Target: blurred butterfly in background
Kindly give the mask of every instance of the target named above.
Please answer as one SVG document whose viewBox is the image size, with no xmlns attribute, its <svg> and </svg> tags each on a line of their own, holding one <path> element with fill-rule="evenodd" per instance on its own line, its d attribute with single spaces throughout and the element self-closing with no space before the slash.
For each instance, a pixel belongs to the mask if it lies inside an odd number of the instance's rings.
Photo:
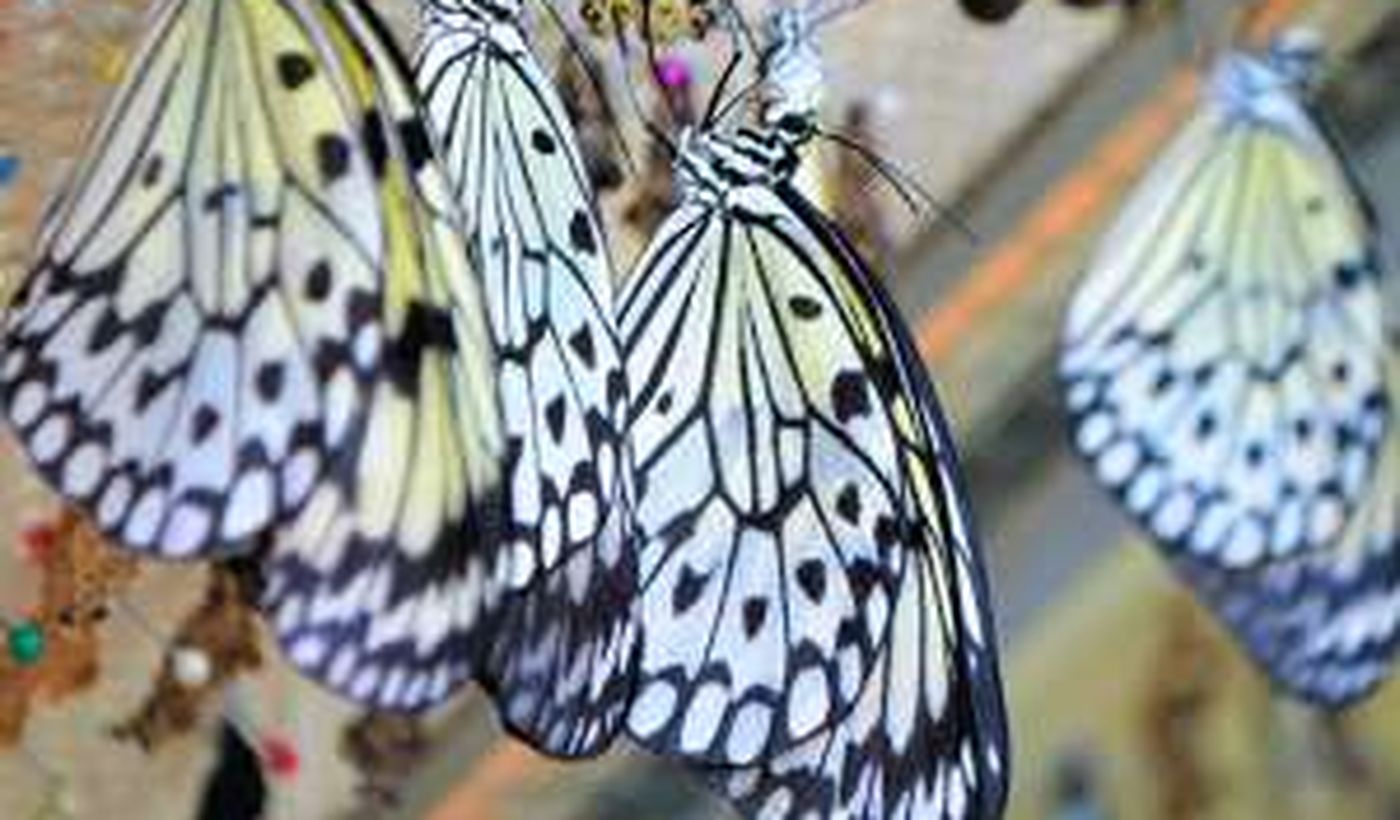
<svg viewBox="0 0 1400 820">
<path fill-rule="evenodd" d="M 810 26 L 822 8 L 779 11 L 762 75 L 770 98 L 762 124 L 731 129 L 709 118 L 681 135 L 677 161 L 680 201 L 657 231 L 623 291 L 619 323 L 633 400 L 629 431 L 635 459 L 642 650 L 628 730 L 647 749 L 690 762 L 750 817 L 983 817 L 1000 813 L 1010 764 L 989 597 L 955 450 L 929 379 L 893 303 L 841 233 L 793 184 L 803 145 L 816 134 L 814 115 L 824 81 Z"/>
<path fill-rule="evenodd" d="M 528 44 L 519 0 L 423 0 L 424 32 L 416 75 L 464 216 L 469 251 L 480 269 L 500 367 L 498 387 L 506 427 L 505 514 L 501 560 L 512 595 L 495 630 L 499 636 L 483 665 L 484 680 L 497 696 L 508 725 L 538 747 L 559 755 L 596 754 L 614 737 L 630 692 L 635 572 L 623 495 L 625 468 L 621 438 L 626 409 L 626 388 L 613 317 L 612 271 L 592 185 L 564 105 Z"/>
<path fill-rule="evenodd" d="M 1004 23 L 1013 17 L 1027 0 L 959 0 L 959 5 L 967 15 L 980 22 L 992 24 Z M 1062 5 L 1080 9 L 1094 9 L 1112 6 L 1134 11 L 1152 4 L 1149 0 L 1061 0 Z M 1159 2 L 1158 6 L 1168 4 Z"/>
<path fill-rule="evenodd" d="M 407 67 L 372 10 L 355 0 L 159 0 L 151 11 L 142 43 L 62 197 L 42 224 L 33 265 L 5 320 L 0 386 L 5 414 L 29 457 L 52 487 L 86 511 L 113 541 L 136 553 L 167 558 L 217 558 L 266 548 L 267 612 L 290 659 L 310 675 L 368 705 L 415 709 L 443 699 L 468 675 L 483 613 L 482 579 L 491 573 L 476 545 L 494 533 L 502 447 L 488 319 L 446 179 L 413 95 Z"/>
<path fill-rule="evenodd" d="M 1375 221 L 1337 149 L 1303 101 L 1321 53 L 1317 37 L 1297 30 L 1280 36 L 1265 54 L 1229 53 L 1210 76 L 1201 106 L 1139 185 L 1100 244 L 1071 302 L 1059 365 L 1077 447 L 1094 470 L 1281 685 L 1320 704 L 1339 704 L 1368 691 L 1383 674 L 1397 628 L 1393 584 L 1395 458 L 1389 455 L 1391 362 L 1382 317 L 1382 260 Z"/>
</svg>

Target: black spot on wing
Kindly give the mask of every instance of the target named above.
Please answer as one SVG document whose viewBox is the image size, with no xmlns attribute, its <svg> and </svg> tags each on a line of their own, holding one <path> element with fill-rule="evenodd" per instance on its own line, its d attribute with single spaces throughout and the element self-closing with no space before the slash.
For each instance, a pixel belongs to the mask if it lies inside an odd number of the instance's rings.
<svg viewBox="0 0 1400 820">
<path fill-rule="evenodd" d="M 541 154 L 551 155 L 557 152 L 557 142 L 548 132 L 537 127 L 531 134 L 531 144 L 533 148 Z"/>
<path fill-rule="evenodd" d="M 270 404 L 275 402 L 280 398 L 285 379 L 285 368 L 281 362 L 267 362 L 260 366 L 255 377 L 255 385 L 259 398 L 263 401 Z"/>
<path fill-rule="evenodd" d="M 743 615 L 745 636 L 751 639 L 760 632 L 766 620 L 768 608 L 768 599 L 755 597 L 745 601 L 743 605 Z"/>
<path fill-rule="evenodd" d="M 192 419 L 191 440 L 196 445 L 203 443 L 217 428 L 221 419 L 219 412 L 213 407 L 207 404 L 198 407 Z"/>
<path fill-rule="evenodd" d="M 588 369 L 593 369 L 596 364 L 596 352 L 590 327 L 584 326 L 569 337 L 569 344 L 571 348 L 585 365 Z"/>
<path fill-rule="evenodd" d="M 391 378 L 407 393 L 415 393 L 423 359 L 426 354 L 432 351 L 452 352 L 458 348 L 455 328 L 450 314 L 444 309 L 421 302 L 414 302 L 409 308 L 403 330 L 387 347 L 385 359 Z"/>
<path fill-rule="evenodd" d="M 322 259 L 315 263 L 308 273 L 305 282 L 304 291 L 306 296 L 310 301 L 318 303 L 323 302 L 328 298 L 331 292 L 333 283 L 333 276 L 329 261 Z"/>
<path fill-rule="evenodd" d="M 867 381 L 865 375 L 858 371 L 847 370 L 837 375 L 831 386 L 831 399 L 837 420 L 843 424 L 855 418 L 867 415 L 871 409 L 867 388 Z"/>
<path fill-rule="evenodd" d="M 287 52 L 280 55 L 277 60 L 277 71 L 279 80 L 284 88 L 294 91 L 300 88 L 315 75 L 315 63 L 305 55 L 293 52 Z"/>
<path fill-rule="evenodd" d="M 798 568 L 796 575 L 799 586 L 811 601 L 819 604 L 824 598 L 826 587 L 826 567 L 821 561 L 813 559 L 802 563 Z"/>
<path fill-rule="evenodd" d="M 708 581 L 708 577 L 696 572 L 690 566 L 684 566 L 679 579 L 673 590 L 672 597 L 673 612 L 677 615 L 682 615 L 695 605 L 701 596 Z"/>
<path fill-rule="evenodd" d="M 808 296 L 799 294 L 789 298 L 789 307 L 798 318 L 810 320 L 817 318 L 823 313 L 822 305 L 816 300 Z"/>
<path fill-rule="evenodd" d="M 141 176 L 141 182 L 144 187 L 149 188 L 153 187 L 158 184 L 163 176 L 164 168 L 164 161 L 161 155 L 157 154 L 149 157 L 143 168 Z"/>
<path fill-rule="evenodd" d="M 386 169 L 389 155 L 388 142 L 385 132 L 383 119 L 379 111 L 375 109 L 368 109 L 365 114 L 362 126 L 362 132 L 365 146 L 373 175 L 377 179 L 382 178 Z"/>
<path fill-rule="evenodd" d="M 566 418 L 565 413 L 566 409 L 563 397 L 557 396 L 547 404 L 545 412 L 546 420 L 551 436 L 556 443 L 562 441 Z"/>
<path fill-rule="evenodd" d="M 317 166 L 324 184 L 332 184 L 341 178 L 348 172 L 350 161 L 350 147 L 341 135 L 331 133 L 324 134 L 317 138 L 316 146 Z"/>
<path fill-rule="evenodd" d="M 597 242 L 588 214 L 583 210 L 577 210 L 570 221 L 569 232 L 571 244 L 574 250 L 591 256 L 597 253 L 598 249 Z"/>
<path fill-rule="evenodd" d="M 836 507 L 838 515 L 849 524 L 857 525 L 860 520 L 862 506 L 858 487 L 852 483 L 845 486 L 838 495 Z"/>
<path fill-rule="evenodd" d="M 406 158 L 411 170 L 418 171 L 432 158 L 432 148 L 431 141 L 421 118 L 413 117 L 400 122 L 399 131 Z"/>
</svg>

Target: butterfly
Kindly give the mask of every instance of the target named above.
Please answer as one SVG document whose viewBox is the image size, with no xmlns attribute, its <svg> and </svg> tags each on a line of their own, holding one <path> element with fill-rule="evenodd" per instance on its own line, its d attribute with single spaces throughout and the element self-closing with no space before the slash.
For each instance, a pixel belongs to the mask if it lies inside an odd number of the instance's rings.
<svg viewBox="0 0 1400 820">
<path fill-rule="evenodd" d="M 414 709 L 442 699 L 467 676 L 485 608 L 484 580 L 494 572 L 489 551 L 471 549 L 494 531 L 503 442 L 495 396 L 494 356 L 483 301 L 433 139 L 416 104 L 407 67 L 370 8 L 348 0 L 160 0 L 151 11 L 144 39 L 68 187 L 42 224 L 35 262 L 5 321 L 0 393 L 6 415 L 33 463 L 53 487 L 91 514 L 103 531 L 129 550 L 161 557 L 216 558 L 265 549 L 266 612 L 291 661 L 317 679 L 368 705 Z"/>
<path fill-rule="evenodd" d="M 1060 364 L 1078 447 L 1136 517 L 1169 547 L 1233 568 L 1322 548 L 1337 536 L 1365 488 L 1390 416 L 1383 380 L 1385 350 L 1380 301 L 1381 264 L 1372 223 L 1338 156 L 1296 96 L 1297 82 L 1287 67 L 1288 53 L 1278 51 L 1264 58 L 1239 55 L 1228 57 L 1214 75 L 1206 103 L 1147 176 L 1101 244 L 1070 306 Z"/>
<path fill-rule="evenodd" d="M 500 367 L 499 387 L 506 437 L 504 550 L 514 596 L 506 608 L 484 667 L 484 681 L 498 696 L 506 723 L 537 746 L 556 754 L 573 756 L 598 752 L 615 736 L 630 691 L 635 573 L 623 493 L 626 475 L 622 439 L 627 394 L 614 323 L 612 271 L 588 172 L 561 99 L 529 46 L 519 0 L 425 0 L 424 35 L 416 73 L 430 121 L 442 138 L 446 165 L 465 216 L 469 248 L 480 269 Z"/>
<path fill-rule="evenodd" d="M 623 290 L 619 319 L 633 403 L 629 431 L 634 459 L 642 640 L 636 699 L 628 715 L 628 730 L 645 748 L 688 760 L 749 816 L 992 816 L 1003 804 L 1010 763 L 989 596 L 953 443 L 928 377 L 891 299 L 836 227 L 793 184 L 823 81 L 809 30 L 813 9 L 788 9 L 775 17 L 775 44 L 762 71 L 772 97 L 762 124 L 725 130 L 711 121 L 681 136 L 677 161 L 680 201 L 659 228 Z"/>
<path fill-rule="evenodd" d="M 1300 641 L 1339 613 L 1363 611 L 1346 594 L 1383 581 L 1372 572 L 1352 573 L 1347 555 L 1390 543 L 1393 468 L 1383 464 L 1391 410 L 1381 298 L 1382 263 L 1374 219 L 1333 143 L 1301 98 L 1317 54 L 1316 39 L 1299 32 L 1280 37 L 1266 54 L 1225 56 L 1208 83 L 1204 103 L 1142 181 L 1098 248 L 1069 308 L 1060 366 L 1076 446 L 1129 512 L 1197 583 L 1278 679 L 1323 702 L 1360 689 L 1329 673 L 1317 676 L 1281 656 L 1303 651 Z"/>
</svg>

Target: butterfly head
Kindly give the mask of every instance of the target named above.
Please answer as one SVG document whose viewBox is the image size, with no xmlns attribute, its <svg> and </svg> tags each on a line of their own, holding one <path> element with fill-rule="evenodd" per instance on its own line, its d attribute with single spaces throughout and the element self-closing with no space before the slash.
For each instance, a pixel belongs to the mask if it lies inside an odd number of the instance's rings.
<svg viewBox="0 0 1400 820">
<path fill-rule="evenodd" d="M 1289 130 L 1307 130 L 1308 115 L 1299 97 L 1312 89 L 1323 52 L 1320 36 L 1310 29 L 1290 29 L 1277 36 L 1264 54 L 1234 53 L 1226 55 L 1217 67 L 1209 82 L 1210 96 L 1230 117 Z"/>
<path fill-rule="evenodd" d="M 692 128 L 682 132 L 677 149 L 676 173 L 679 189 L 684 199 L 723 203 L 732 191 L 749 186 L 770 187 L 790 180 L 798 165 L 797 145 L 787 137 L 780 124 L 759 130 L 744 128 L 733 134 L 720 134 Z"/>
<path fill-rule="evenodd" d="M 822 58 L 816 44 L 814 20 L 805 8 L 788 6 L 773 13 L 768 20 L 768 47 L 762 58 L 763 96 L 762 116 L 765 124 L 772 126 L 793 118 L 813 119 L 820 107 L 826 84 Z"/>
<path fill-rule="evenodd" d="M 1301 87 L 1310 86 L 1315 80 L 1325 53 L 1324 43 L 1318 30 L 1305 27 L 1293 27 L 1284 30 L 1273 39 L 1267 51 L 1267 60 L 1279 73 Z"/>
</svg>

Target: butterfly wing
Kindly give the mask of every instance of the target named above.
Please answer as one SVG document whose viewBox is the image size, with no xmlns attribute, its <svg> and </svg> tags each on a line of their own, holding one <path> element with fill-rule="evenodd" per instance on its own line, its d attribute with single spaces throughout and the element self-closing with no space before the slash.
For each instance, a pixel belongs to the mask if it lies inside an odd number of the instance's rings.
<svg viewBox="0 0 1400 820">
<path fill-rule="evenodd" d="M 1232 569 L 1321 549 L 1337 536 L 1365 488 L 1390 415 L 1381 375 L 1384 352 L 1379 289 L 1379 259 L 1371 225 L 1340 161 L 1294 101 L 1286 125 L 1251 120 L 1208 105 L 1188 125 L 1136 191 L 1102 244 L 1071 304 L 1060 364 L 1077 447 L 1132 514 L 1173 553 Z"/>
<path fill-rule="evenodd" d="M 888 406 L 897 444 L 897 470 L 888 475 L 899 487 L 895 509 L 900 520 L 902 555 L 892 565 L 897 576 L 886 633 L 853 706 L 836 724 L 755 766 L 714 767 L 705 773 L 746 817 L 987 817 L 1000 815 L 1009 783 L 1009 753 L 990 602 L 956 453 L 931 383 L 897 310 L 840 232 L 793 187 L 779 187 L 789 213 L 778 224 L 786 225 L 786 244 L 764 259 L 762 270 L 774 272 L 798 265 L 816 265 L 826 273 L 836 298 L 829 307 L 864 319 L 849 326 L 869 360 L 880 401 Z"/>
<path fill-rule="evenodd" d="M 622 493 L 621 436 L 626 392 L 614 328 L 611 269 L 587 173 L 564 108 L 514 20 L 491 21 L 471 1 L 429 5 L 417 75 L 432 120 L 442 136 L 447 164 L 468 224 L 468 242 L 480 266 L 501 368 L 500 390 L 507 446 L 505 548 L 512 589 L 498 631 L 502 636 L 487 658 L 482 681 L 494 692 L 508 726 L 537 746 L 555 754 L 573 756 L 601 751 L 615 733 L 629 693 L 634 579 Z"/>
<path fill-rule="evenodd" d="M 365 704 L 385 709 L 415 710 L 441 701 L 472 673 L 504 570 L 494 548 L 499 536 L 499 466 L 503 445 L 495 394 L 494 360 L 479 283 L 470 265 L 450 187 L 436 156 L 436 144 L 419 110 L 408 69 L 372 12 L 360 3 L 323 2 L 308 11 L 307 28 L 323 33 L 329 47 L 327 62 L 342 67 L 348 96 L 361 114 L 368 143 L 379 146 L 378 182 L 385 207 L 384 366 L 370 387 L 364 434 L 354 458 L 342 465 L 341 481 L 318 488 L 292 524 L 276 532 L 267 560 L 266 608 L 290 660 L 313 677 Z"/>
<path fill-rule="evenodd" d="M 1184 577 L 1239 638 L 1255 661 L 1280 685 L 1305 699 L 1334 708 L 1366 696 L 1389 674 L 1400 633 L 1400 568 L 1395 560 L 1400 542 L 1400 438 L 1392 432 L 1385 441 L 1371 484 L 1336 542 L 1323 552 L 1284 559 L 1244 571 L 1228 571 L 1183 555 L 1173 562 Z M 1400 383 L 1400 364 L 1391 359 L 1387 381 L 1393 391 Z"/>
<path fill-rule="evenodd" d="M 306 29 L 287 2 L 206 3 L 171 0 L 156 6 L 146 37 L 66 192 L 43 223 L 35 262 L 6 319 L 0 391 L 9 421 L 31 459 L 52 486 L 91 513 L 103 531 L 128 548 L 168 557 L 233 553 L 247 548 L 254 534 L 292 514 L 354 445 L 363 428 L 362 398 L 370 375 L 380 369 L 383 194 L 374 177 L 374 156 L 334 77 L 325 71 L 324 46 Z"/>
<path fill-rule="evenodd" d="M 1000 816 L 1007 792 L 1009 762 L 998 704 L 995 724 L 981 722 L 988 714 L 965 711 L 996 689 L 981 689 L 975 677 L 951 675 L 943 660 L 950 637 L 934 603 L 943 591 L 933 561 L 911 561 L 895 602 L 890 636 L 853 709 L 837 725 L 758 765 L 743 767 L 713 767 L 703 773 L 744 817 L 975 818 Z"/>
<path fill-rule="evenodd" d="M 945 437 L 933 433 L 938 410 L 893 314 L 831 227 L 786 184 L 731 189 L 723 198 L 688 197 L 663 225 L 624 294 L 620 324 L 634 397 L 631 431 L 636 464 L 643 643 L 637 699 L 629 715 L 629 729 L 644 745 L 709 766 L 743 768 L 748 794 L 785 792 L 793 781 L 820 781 L 839 791 L 856 788 L 855 776 L 880 776 L 884 761 L 898 762 L 910 785 L 975 736 L 968 765 L 982 769 L 985 753 L 1005 762 L 1004 732 L 987 600 Z M 827 769 L 827 747 L 851 752 L 850 764 Z M 898 761 L 879 751 L 885 737 L 897 738 Z M 743 804 L 755 810 L 768 798 L 754 797 Z M 954 734 L 925 735 L 929 724 Z"/>
</svg>

